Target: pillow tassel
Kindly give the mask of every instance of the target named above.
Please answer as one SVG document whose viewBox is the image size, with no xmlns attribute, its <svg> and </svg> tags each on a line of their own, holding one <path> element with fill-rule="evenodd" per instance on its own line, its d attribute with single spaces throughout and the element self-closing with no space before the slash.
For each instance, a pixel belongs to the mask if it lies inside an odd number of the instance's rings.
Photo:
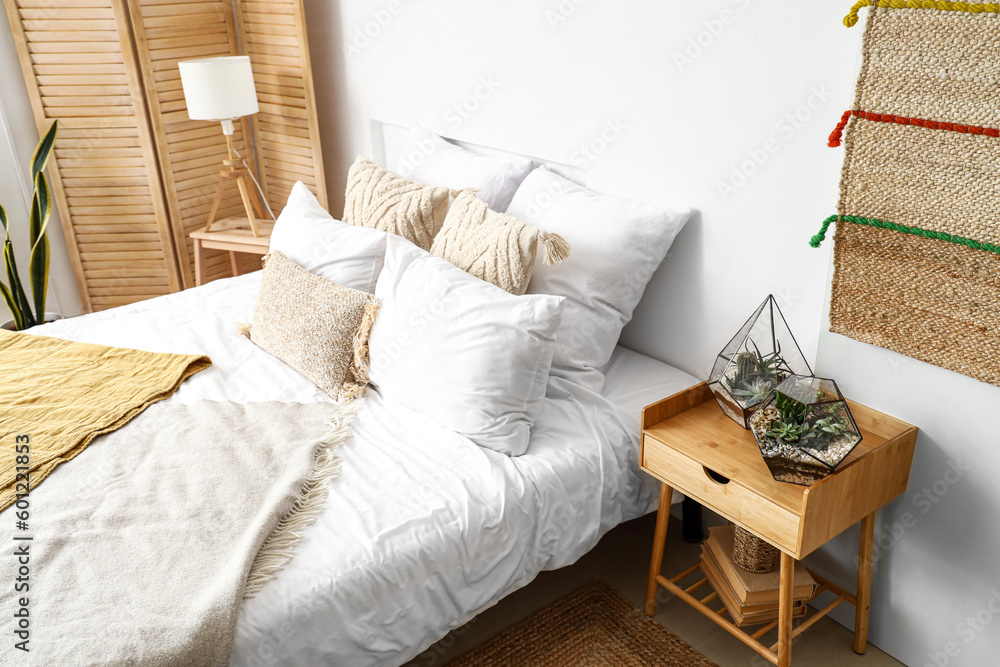
<svg viewBox="0 0 1000 667">
<path fill-rule="evenodd" d="M 238 323 L 236 331 L 237 334 L 245 337 L 250 338 L 251 330 L 252 325 L 247 323 Z"/>
<path fill-rule="evenodd" d="M 539 239 L 543 247 L 543 259 L 546 264 L 558 264 L 569 258 L 571 248 L 567 241 L 558 234 L 545 232 L 540 232 Z"/>
</svg>

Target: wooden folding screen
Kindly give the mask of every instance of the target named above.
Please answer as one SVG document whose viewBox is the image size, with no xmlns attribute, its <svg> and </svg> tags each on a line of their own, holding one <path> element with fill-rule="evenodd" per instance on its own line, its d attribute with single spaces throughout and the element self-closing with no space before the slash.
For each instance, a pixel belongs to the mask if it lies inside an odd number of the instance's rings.
<svg viewBox="0 0 1000 667">
<path fill-rule="evenodd" d="M 6 0 L 6 7 L 37 124 L 41 132 L 55 119 L 61 125 L 49 174 L 85 309 L 99 310 L 174 291 L 182 287 L 149 125 L 145 97 L 135 58 L 121 47 L 131 43 L 126 12 L 119 0 Z"/>
<path fill-rule="evenodd" d="M 59 119 L 60 132 L 49 174 L 85 309 L 100 310 L 193 286 L 193 256 L 188 233 L 204 225 L 226 148 L 219 124 L 188 120 L 177 67 L 178 60 L 243 53 L 252 57 L 262 113 L 237 123 L 236 146 L 255 172 L 253 142 L 264 165 L 259 177 L 272 208 L 278 213 L 294 180 L 304 180 L 325 205 L 326 195 L 302 1 L 249 2 L 224 0 L 4 0 L 39 130 Z M 221 253 L 209 258 L 209 279 L 230 274 L 227 257 Z M 222 204 L 218 217 L 242 214 L 235 187 Z M 259 259 L 248 255 L 243 261 L 246 268 L 259 267 Z"/>
<path fill-rule="evenodd" d="M 260 156 L 262 176 L 271 206 L 276 209 L 283 206 L 295 182 L 301 180 L 316 194 L 324 207 L 328 207 L 318 125 L 305 20 L 300 0 L 271 0 L 255 2 L 246 1 L 237 3 L 237 18 L 244 54 L 250 57 L 257 89 L 260 113 L 252 117 Z"/>
<path fill-rule="evenodd" d="M 218 185 L 221 160 L 226 154 L 226 143 L 220 124 L 188 120 L 177 61 L 188 59 L 223 56 L 239 53 L 239 42 L 230 0 L 199 0 L 189 3 L 159 0 L 127 0 L 136 44 L 136 55 L 141 69 L 150 111 L 151 125 L 158 149 L 158 158 L 170 214 L 180 269 L 186 286 L 194 285 L 193 243 L 188 238 L 188 233 L 204 226 Z M 228 253 L 207 250 L 206 276 L 211 279 L 231 274 Z M 228 189 L 218 211 L 218 218 L 244 214 L 238 190 L 234 187 Z M 246 157 L 253 153 L 246 138 L 251 134 L 249 120 L 245 118 L 235 124 L 234 140 L 238 152 Z M 243 263 L 252 262 L 259 269 L 260 257 L 242 256 Z"/>
</svg>

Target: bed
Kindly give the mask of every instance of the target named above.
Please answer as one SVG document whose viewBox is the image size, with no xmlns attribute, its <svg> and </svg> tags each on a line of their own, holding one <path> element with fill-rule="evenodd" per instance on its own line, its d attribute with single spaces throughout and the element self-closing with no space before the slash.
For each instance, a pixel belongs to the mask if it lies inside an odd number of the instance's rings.
<svg viewBox="0 0 1000 667">
<path fill-rule="evenodd" d="M 255 597 L 242 603 L 231 665 L 399 665 L 511 592 L 529 583 L 540 571 L 569 565 L 591 549 L 603 534 L 622 521 L 640 516 L 655 508 L 657 485 L 637 472 L 639 412 L 644 405 L 696 383 L 695 377 L 619 346 L 608 368 L 603 396 L 565 380 L 550 378 L 542 415 L 533 429 L 528 453 L 515 459 L 477 446 L 418 413 L 385 402 L 374 389 L 366 395 L 354 425 L 354 435 L 342 450 L 342 470 L 319 520 L 305 532 L 292 562 Z M 215 365 L 187 381 L 169 401 L 188 404 L 204 399 L 248 403 L 267 401 L 308 402 L 333 400 L 300 374 L 238 335 L 233 325 L 252 315 L 260 272 L 125 307 L 46 325 L 35 332 L 72 340 L 164 352 L 209 354 Z"/>
<path fill-rule="evenodd" d="M 612 527 L 655 509 L 660 486 L 638 470 L 639 411 L 646 405 L 697 383 L 696 377 L 615 344 L 648 283 L 690 211 L 601 195 L 576 184 L 570 169 L 517 156 L 476 153 L 415 128 L 395 147 L 392 131 L 378 127 L 374 153 L 385 162 L 388 145 L 415 171 L 405 192 L 430 192 L 451 205 L 441 228 L 436 206 L 401 205 L 406 224 L 422 220 L 441 238 L 461 226 L 449 226 L 454 210 L 478 211 L 530 240 L 531 256 L 498 252 L 497 267 L 511 261 L 510 286 L 446 256 L 395 229 L 378 226 L 394 214 L 384 205 L 370 224 L 347 218 L 361 214 L 370 198 L 355 198 L 355 170 L 397 183 L 400 178 L 361 156 L 349 175 L 344 222 L 335 221 L 301 183 L 296 185 L 271 238 L 271 257 L 264 270 L 124 307 L 44 325 L 32 333 L 84 343 L 210 357 L 213 365 L 186 380 L 164 404 L 166 413 L 178 406 L 240 406 L 247 419 L 273 431 L 297 423 L 272 419 L 268 407 L 356 409 L 346 441 L 338 444 L 339 472 L 314 523 L 301 530 L 291 560 L 239 607 L 230 666 L 401 665 L 511 592 L 528 584 L 539 572 L 570 565 L 590 550 Z M 322 386 L 311 373 L 257 339 L 265 292 L 281 305 L 297 293 L 284 280 L 321 281 L 343 291 L 345 285 L 365 297 L 370 340 L 354 343 L 355 365 L 361 344 L 371 347 L 368 393 L 354 403 Z M 494 441 L 458 427 L 470 402 L 463 390 L 482 394 L 484 385 L 456 381 L 454 359 L 471 350 L 475 359 L 489 359 L 487 376 L 508 366 L 531 378 L 530 385 L 491 379 L 516 404 L 528 406 L 528 425 Z M 386 333 L 401 321 L 409 322 L 421 297 L 430 310 L 444 303 L 448 317 L 436 318 L 463 342 L 439 346 L 450 337 L 405 328 L 400 335 L 417 341 L 386 368 L 378 361 L 397 339 Z M 518 333 L 504 321 L 476 320 L 499 303 L 516 317 L 537 308 L 537 328 Z M 419 341 L 431 339 L 423 353 L 450 358 L 451 377 L 420 364 Z M 293 316 L 329 337 L 328 325 L 309 300 Z M 450 416 L 414 393 L 454 402 Z M 70 465 L 83 473 L 94 447 Z M 508 412 L 478 421 L 504 426 Z M 534 360 L 515 351 L 548 350 Z M 55 480 L 42 492 L 58 500 Z M 255 430 L 239 442 L 257 445 Z M 491 399 L 473 401 L 477 414 Z M 278 262 L 291 272 L 278 279 Z M 224 610 L 232 628 L 231 601 Z"/>
</svg>

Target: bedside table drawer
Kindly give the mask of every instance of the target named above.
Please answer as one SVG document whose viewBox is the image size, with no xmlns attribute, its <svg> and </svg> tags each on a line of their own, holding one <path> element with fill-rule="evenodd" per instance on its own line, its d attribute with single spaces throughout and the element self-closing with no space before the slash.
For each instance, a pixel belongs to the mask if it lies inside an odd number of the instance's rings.
<svg viewBox="0 0 1000 667">
<path fill-rule="evenodd" d="M 713 479 L 704 466 L 654 438 L 644 435 L 643 442 L 641 468 L 661 481 L 678 490 L 719 514 L 739 524 L 790 554 L 797 553 L 800 517 L 777 504 L 734 481 L 730 481 L 720 476 L 720 480 Z"/>
</svg>

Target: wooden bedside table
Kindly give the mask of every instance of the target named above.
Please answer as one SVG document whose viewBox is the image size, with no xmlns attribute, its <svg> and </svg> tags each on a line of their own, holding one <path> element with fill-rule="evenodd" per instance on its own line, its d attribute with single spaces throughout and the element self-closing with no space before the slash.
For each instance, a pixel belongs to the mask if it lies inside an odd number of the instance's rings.
<svg viewBox="0 0 1000 667">
<path fill-rule="evenodd" d="M 779 667 L 791 666 L 791 641 L 842 602 L 856 604 L 854 651 L 861 654 L 866 650 L 875 511 L 905 491 L 917 435 L 917 428 L 850 401 L 849 405 L 864 439 L 831 475 L 808 487 L 774 481 L 751 434 L 724 415 L 705 382 L 645 408 L 642 417 L 641 468 L 662 482 L 645 611 L 648 616 L 654 615 L 657 589 L 662 586 L 698 610 Z M 671 496 L 674 488 L 777 547 L 781 552 L 779 619 L 749 634 L 706 605 L 716 594 L 699 600 L 690 593 L 705 583 L 701 582 L 685 589 L 676 582 L 700 570 L 700 563 L 670 579 L 661 574 Z M 813 572 L 819 587 L 813 597 L 827 590 L 839 597 L 792 629 L 792 576 L 795 563 L 860 520 L 861 532 L 857 594 L 852 594 Z M 778 628 L 778 642 L 769 648 L 758 640 L 773 628 Z"/>
<path fill-rule="evenodd" d="M 260 237 L 255 237 L 249 227 L 248 218 L 231 217 L 213 222 L 210 232 L 202 228 L 189 234 L 194 241 L 195 271 L 195 283 L 197 287 L 204 283 L 204 249 L 229 250 L 233 276 L 238 275 L 236 253 L 244 253 L 266 255 L 269 250 L 270 236 L 274 225 L 273 221 L 257 220 Z"/>
</svg>

